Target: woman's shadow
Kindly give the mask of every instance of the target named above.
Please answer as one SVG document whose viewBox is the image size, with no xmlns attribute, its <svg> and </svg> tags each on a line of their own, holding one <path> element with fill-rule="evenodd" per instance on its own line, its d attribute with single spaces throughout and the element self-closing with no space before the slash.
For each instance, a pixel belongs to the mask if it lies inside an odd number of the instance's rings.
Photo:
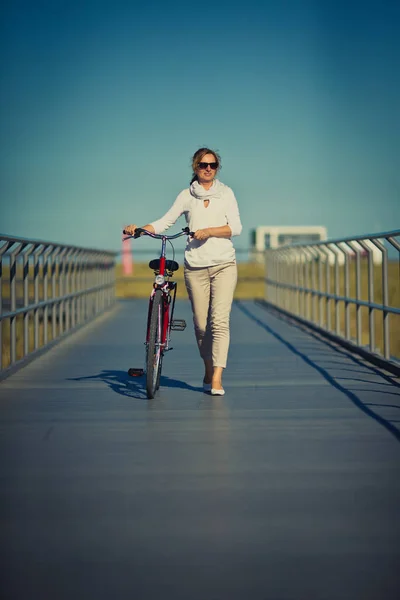
<svg viewBox="0 0 400 600">
<path fill-rule="evenodd" d="M 125 397 L 137 399 L 147 399 L 146 388 L 146 383 L 145 376 L 137 377 L 132 377 L 128 375 L 127 371 L 103 369 L 100 373 L 96 374 L 73 378 L 68 378 L 68 381 L 77 381 L 94 380 L 101 381 L 109 387 L 114 392 Z M 201 392 L 203 391 L 202 387 L 195 387 L 180 380 L 174 379 L 161 374 L 160 383 L 160 387 L 180 389 L 184 389 Z"/>
</svg>

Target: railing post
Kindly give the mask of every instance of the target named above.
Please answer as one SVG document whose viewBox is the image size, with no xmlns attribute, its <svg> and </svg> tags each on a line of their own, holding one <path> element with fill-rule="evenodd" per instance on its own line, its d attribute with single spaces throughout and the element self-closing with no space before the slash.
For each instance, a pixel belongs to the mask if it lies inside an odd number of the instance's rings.
<svg viewBox="0 0 400 600">
<path fill-rule="evenodd" d="M 83 278 L 84 284 L 84 289 L 87 290 L 90 288 L 90 258 L 87 252 L 84 256 Z M 84 293 L 84 317 L 85 321 L 88 318 L 90 309 L 90 298 L 88 292 Z"/>
<path fill-rule="evenodd" d="M 81 279 L 82 263 L 81 259 L 84 253 L 85 252 L 81 250 L 77 253 L 75 261 L 74 280 L 74 284 L 73 284 L 75 292 L 81 292 L 82 290 Z M 75 310 L 76 312 L 76 323 L 80 325 L 82 318 L 82 294 L 76 298 Z"/>
<path fill-rule="evenodd" d="M 297 294 L 296 283 L 297 279 L 296 262 L 296 252 L 291 248 L 289 248 L 287 254 L 290 267 L 289 272 L 289 279 L 288 283 L 292 286 L 294 285 L 296 289 L 290 288 L 290 309 L 292 313 L 296 314 L 297 310 Z"/>
<path fill-rule="evenodd" d="M 339 257 L 341 255 L 340 251 L 336 243 L 329 244 L 329 248 L 332 252 L 334 256 L 334 286 L 335 290 L 334 295 L 334 302 L 335 324 L 335 331 L 336 335 L 340 335 L 341 330 L 340 325 L 340 303 L 339 299 L 340 293 L 340 280 Z"/>
<path fill-rule="evenodd" d="M 303 247 L 303 251 L 305 259 L 304 266 L 304 273 L 305 289 L 304 293 L 305 311 L 305 319 L 309 319 L 311 314 L 311 307 L 310 302 L 311 296 L 309 291 L 310 285 L 309 275 L 310 275 L 309 271 L 310 263 L 310 257 L 306 247 Z"/>
<path fill-rule="evenodd" d="M 85 292 L 82 296 L 82 306 L 81 310 L 82 310 L 83 319 L 86 320 L 88 316 L 88 296 L 86 290 L 88 289 L 88 256 L 86 252 L 82 256 L 81 277 L 80 275 L 81 281 L 81 289 L 86 291 Z"/>
<path fill-rule="evenodd" d="M 110 290 L 110 304 L 112 304 L 115 302 L 116 294 L 116 265 L 115 260 L 110 258 L 110 265 L 111 273 L 110 282 L 111 286 Z"/>
<path fill-rule="evenodd" d="M 271 264 L 271 277 L 273 281 L 273 285 L 271 288 L 271 295 L 273 299 L 273 302 L 276 306 L 277 304 L 278 299 L 277 295 L 278 291 L 277 284 L 277 266 L 278 256 L 276 252 L 275 251 L 272 255 Z"/>
<path fill-rule="evenodd" d="M 3 255 L 7 252 L 14 242 L 7 242 L 2 246 L 0 248 L 0 318 L 2 314 L 3 304 Z M 3 367 L 3 322 L 4 321 L 0 320 L 0 371 Z"/>
<path fill-rule="evenodd" d="M 39 290 L 40 268 L 40 257 L 46 248 L 43 244 L 39 244 L 34 247 L 38 248 L 33 251 L 34 263 L 34 303 L 37 304 L 39 303 Z M 34 348 L 36 351 L 39 347 L 39 333 L 40 329 L 39 318 L 39 309 L 35 307 L 34 314 Z"/>
<path fill-rule="evenodd" d="M 17 307 L 16 286 L 16 264 L 17 256 L 20 252 L 26 245 L 22 243 L 13 248 L 10 254 L 10 306 L 11 312 L 15 312 Z M 10 318 L 10 361 L 13 365 L 16 361 L 16 316 L 12 315 Z"/>
<path fill-rule="evenodd" d="M 48 342 L 48 306 L 47 302 L 48 298 L 48 259 L 52 252 L 53 248 L 52 246 L 45 246 L 43 254 L 43 300 L 45 304 L 43 311 L 43 343 L 45 346 Z"/>
<path fill-rule="evenodd" d="M 70 291 L 71 269 L 72 265 L 71 261 L 75 250 L 70 249 L 66 251 L 65 260 L 65 295 L 69 295 Z M 71 327 L 71 312 L 72 302 L 71 298 L 66 298 L 65 303 L 65 332 L 69 331 Z"/>
<path fill-rule="evenodd" d="M 281 306 L 286 310 L 290 311 L 290 290 L 286 287 L 285 287 L 288 282 L 290 277 L 289 272 L 288 252 L 285 248 L 281 251 L 282 263 L 281 292 L 281 299 L 282 303 Z"/>
<path fill-rule="evenodd" d="M 338 242 L 340 243 L 335 244 L 338 250 L 343 254 L 344 258 L 344 307 L 345 329 L 345 339 L 349 341 L 351 336 L 350 327 L 350 305 L 348 301 L 349 299 L 350 290 L 349 267 L 349 254 L 342 242 Z M 336 295 L 341 295 L 338 291 Z"/>
<path fill-rule="evenodd" d="M 349 253 L 344 250 L 345 263 L 344 266 L 344 285 L 345 307 L 345 335 L 347 340 L 350 340 L 351 336 L 350 323 L 350 305 L 348 301 L 350 294 L 350 282 L 349 259 Z"/>
<path fill-rule="evenodd" d="M 274 266 L 275 254 L 269 250 L 266 250 L 265 253 L 264 263 L 265 287 L 264 295 L 268 302 L 273 303 L 273 293 L 272 282 L 274 278 Z"/>
<path fill-rule="evenodd" d="M 281 296 L 280 291 L 280 284 L 281 274 L 280 257 L 281 255 L 279 251 L 280 250 L 276 251 L 275 273 L 276 289 L 276 305 L 280 307 L 280 300 Z"/>
<path fill-rule="evenodd" d="M 363 249 L 367 252 L 368 270 L 368 301 L 369 305 L 368 310 L 368 316 L 369 344 L 369 348 L 371 352 L 375 352 L 375 330 L 374 307 L 370 305 L 374 304 L 374 272 L 373 255 L 371 247 L 363 240 L 359 240 L 359 243 Z"/>
<path fill-rule="evenodd" d="M 312 260 L 311 264 L 312 272 L 312 302 L 311 317 L 313 322 L 316 323 L 316 302 L 317 298 L 315 293 L 316 289 L 316 272 L 315 274 L 316 266 L 316 258 L 314 253 L 312 249 L 308 248 L 309 251 L 312 255 Z"/>
<path fill-rule="evenodd" d="M 326 246 L 321 245 L 318 249 L 320 253 L 324 256 L 325 262 L 325 310 L 326 328 L 329 332 L 331 329 L 330 301 L 329 294 L 330 296 L 330 253 Z M 320 276 L 322 281 L 322 270 L 323 272 L 322 260 L 321 262 Z M 321 294 L 321 301 L 323 300 L 323 296 Z M 323 309 L 321 305 L 321 313 Z"/>
<path fill-rule="evenodd" d="M 361 305 L 358 303 L 361 299 L 361 276 L 360 249 L 356 242 L 352 242 L 348 241 L 347 244 L 354 252 L 356 256 L 356 302 L 357 300 L 356 309 L 356 336 L 357 344 L 361 346 L 362 344 L 362 324 Z"/>
<path fill-rule="evenodd" d="M 54 301 L 57 296 L 57 288 L 56 290 L 57 282 L 57 256 L 59 255 L 61 248 L 59 247 L 54 249 L 51 255 L 51 288 L 52 300 L 53 300 L 51 312 L 52 316 L 52 339 L 55 339 L 57 336 L 57 314 L 58 304 Z"/>
<path fill-rule="evenodd" d="M 105 306 L 105 290 L 103 286 L 104 286 L 105 282 L 105 267 L 103 259 L 100 255 L 99 258 L 99 284 L 102 286 L 98 293 L 99 295 L 99 299 L 100 305 L 98 310 L 103 311 Z"/>
<path fill-rule="evenodd" d="M 306 318 L 310 320 L 315 323 L 315 258 L 315 254 L 309 246 L 303 247 L 307 255 L 307 265 L 306 280 L 307 284 L 306 286 L 308 291 L 307 294 L 307 314 Z M 310 269 L 311 271 L 311 287 L 309 277 L 310 275 Z"/>
<path fill-rule="evenodd" d="M 318 308 L 318 323 L 321 328 L 323 325 L 323 313 L 324 293 L 322 288 L 323 276 L 323 264 L 322 257 L 324 256 L 319 246 L 312 248 L 316 254 L 316 260 L 318 264 L 318 302 L 317 300 Z"/>
<path fill-rule="evenodd" d="M 389 304 L 388 281 L 388 254 L 387 249 L 379 239 L 371 239 L 371 242 L 382 252 L 382 298 L 383 328 L 384 356 L 386 359 L 390 359 L 390 344 L 389 321 L 389 312 L 386 310 Z"/>
<path fill-rule="evenodd" d="M 63 298 L 65 295 L 65 264 L 64 260 L 66 255 L 68 251 L 68 248 L 63 248 L 59 254 L 58 259 L 58 280 L 59 294 L 60 300 L 58 308 L 59 326 L 59 335 L 63 334 L 65 330 L 64 324 L 65 316 L 65 301 Z"/>
<path fill-rule="evenodd" d="M 299 247 L 301 263 L 300 261 L 300 278 L 302 290 L 300 293 L 300 316 L 307 319 L 307 294 L 306 290 L 307 286 L 307 263 L 308 257 L 307 253 L 303 247 Z"/>
<path fill-rule="evenodd" d="M 300 275 L 301 255 L 299 251 L 293 250 L 292 253 L 292 259 L 294 262 L 294 279 L 296 288 L 295 292 L 294 303 L 295 314 L 300 315 L 300 289 L 299 291 L 300 283 Z"/>
<path fill-rule="evenodd" d="M 25 250 L 23 254 L 23 302 L 24 308 L 29 307 L 29 258 L 34 249 L 34 245 L 30 245 L 30 247 Z M 25 356 L 29 354 L 29 318 L 30 316 L 28 311 L 25 311 L 23 317 L 23 328 L 24 332 L 23 337 L 23 355 Z"/>
</svg>

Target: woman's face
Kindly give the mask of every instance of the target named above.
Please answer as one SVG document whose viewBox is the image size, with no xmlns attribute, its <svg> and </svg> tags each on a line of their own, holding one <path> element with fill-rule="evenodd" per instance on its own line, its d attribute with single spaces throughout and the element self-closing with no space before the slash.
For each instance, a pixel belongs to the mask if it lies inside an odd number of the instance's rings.
<svg viewBox="0 0 400 600">
<path fill-rule="evenodd" d="M 218 166 L 218 162 L 215 156 L 212 153 L 204 155 L 204 156 L 198 166 L 196 172 L 198 179 L 200 183 L 207 183 L 212 182 L 216 174 Z"/>
</svg>

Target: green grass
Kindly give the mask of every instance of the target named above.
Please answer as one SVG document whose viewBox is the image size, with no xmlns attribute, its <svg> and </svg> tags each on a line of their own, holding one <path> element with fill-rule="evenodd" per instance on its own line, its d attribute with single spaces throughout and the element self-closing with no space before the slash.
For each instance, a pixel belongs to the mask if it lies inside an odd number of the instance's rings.
<svg viewBox="0 0 400 600">
<path fill-rule="evenodd" d="M 117 265 L 116 272 L 117 283 L 116 284 L 116 295 L 120 298 L 141 298 L 149 296 L 154 278 L 153 271 L 149 269 L 148 264 L 136 263 L 134 267 L 134 272 L 132 276 L 123 276 L 121 265 Z M 263 298 L 265 286 L 263 282 L 264 274 L 264 265 L 255 263 L 238 263 L 238 282 L 235 293 L 235 298 L 240 299 Z M 185 286 L 182 266 L 174 275 L 174 281 L 177 281 L 178 285 L 177 298 L 187 298 L 187 292 Z"/>
</svg>

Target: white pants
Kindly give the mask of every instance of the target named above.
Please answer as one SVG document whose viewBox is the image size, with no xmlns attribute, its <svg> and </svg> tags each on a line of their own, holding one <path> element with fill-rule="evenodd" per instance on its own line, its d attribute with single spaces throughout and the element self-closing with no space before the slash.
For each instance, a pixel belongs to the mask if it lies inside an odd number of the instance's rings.
<svg viewBox="0 0 400 600">
<path fill-rule="evenodd" d="M 185 264 L 184 272 L 185 282 L 192 307 L 195 333 L 201 357 L 205 360 L 212 360 L 213 366 L 226 367 L 230 339 L 229 322 L 232 303 L 237 280 L 237 266 L 235 261 L 214 266 L 194 268 Z"/>
</svg>

